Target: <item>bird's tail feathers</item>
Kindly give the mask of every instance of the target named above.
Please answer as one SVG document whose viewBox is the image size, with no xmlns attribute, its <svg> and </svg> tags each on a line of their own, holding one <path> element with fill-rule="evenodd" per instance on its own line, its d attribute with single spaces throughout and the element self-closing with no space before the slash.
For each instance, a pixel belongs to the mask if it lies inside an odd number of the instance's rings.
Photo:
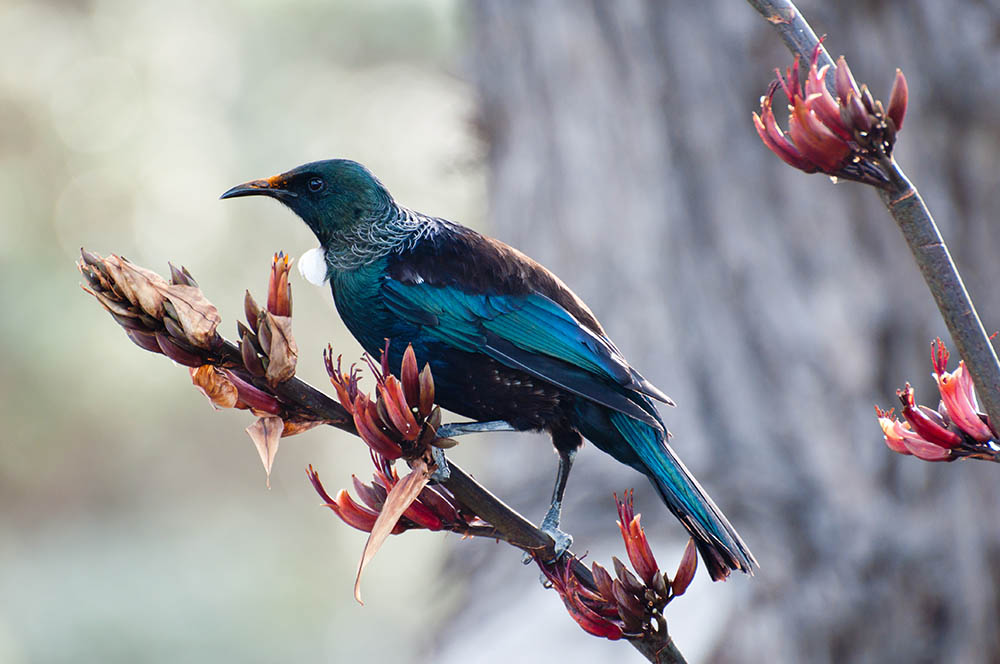
<svg viewBox="0 0 1000 664">
<path fill-rule="evenodd" d="M 616 441 L 587 436 L 597 446 L 647 475 L 669 509 L 683 524 L 692 536 L 713 580 L 724 580 L 732 570 L 739 570 L 752 575 L 755 568 L 759 566 L 749 549 L 724 515 L 676 455 L 666 442 L 665 427 L 662 431 L 621 413 L 604 411 L 608 422 L 620 438 Z"/>
</svg>

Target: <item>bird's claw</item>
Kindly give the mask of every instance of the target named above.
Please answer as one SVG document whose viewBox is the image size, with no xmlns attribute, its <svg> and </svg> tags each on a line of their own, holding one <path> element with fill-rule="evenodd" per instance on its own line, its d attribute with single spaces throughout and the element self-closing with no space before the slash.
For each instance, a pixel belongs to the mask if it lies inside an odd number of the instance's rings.
<svg viewBox="0 0 1000 664">
<path fill-rule="evenodd" d="M 567 554 L 573 543 L 573 537 L 569 534 L 562 531 L 558 528 L 558 513 L 553 514 L 553 511 L 550 509 L 539 529 L 553 540 L 553 555 L 551 559 L 543 561 L 547 566 L 553 564 Z M 536 554 L 529 552 L 525 552 L 522 558 L 522 564 L 528 565 L 536 561 Z"/>
<path fill-rule="evenodd" d="M 572 545 L 573 539 L 571 535 L 560 530 L 559 525 L 561 514 L 561 502 L 554 502 L 550 507 L 540 526 L 540 530 L 554 540 L 553 551 L 554 555 L 553 560 L 546 562 L 551 563 L 557 561 L 565 555 Z"/>
<path fill-rule="evenodd" d="M 553 539 L 554 542 L 552 559 L 544 561 L 544 565 L 551 565 L 560 560 L 563 556 L 567 554 L 573 542 L 572 536 L 554 527 L 548 526 L 543 522 L 540 530 Z M 524 552 L 522 559 L 522 563 L 527 566 L 536 561 L 536 555 L 530 552 Z M 542 585 L 547 587 L 548 581 L 543 574 L 540 578 Z"/>
<path fill-rule="evenodd" d="M 554 556 L 553 562 L 557 561 L 565 555 L 569 550 L 573 543 L 573 537 L 567 533 L 560 530 L 556 527 L 548 527 L 543 523 L 541 530 L 552 538 L 554 542 L 553 550 Z"/>
</svg>

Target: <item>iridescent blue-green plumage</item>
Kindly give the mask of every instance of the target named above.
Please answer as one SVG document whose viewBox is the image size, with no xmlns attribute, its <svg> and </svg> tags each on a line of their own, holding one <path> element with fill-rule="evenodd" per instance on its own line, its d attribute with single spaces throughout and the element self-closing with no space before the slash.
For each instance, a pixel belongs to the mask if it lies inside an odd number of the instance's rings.
<svg viewBox="0 0 1000 664">
<path fill-rule="evenodd" d="M 320 241 L 336 306 L 347 327 L 369 353 L 377 356 L 389 338 L 390 366 L 398 366 L 405 346 L 412 343 L 419 359 L 431 363 L 438 402 L 441 406 L 478 421 L 505 421 L 518 430 L 547 430 L 560 454 L 576 450 L 585 438 L 621 462 L 648 476 L 670 509 L 691 533 L 713 578 L 721 579 L 735 568 L 751 573 L 756 562 L 736 532 L 666 443 L 668 433 L 651 399 L 670 400 L 629 365 L 585 304 L 551 272 L 513 248 L 455 223 L 419 214 L 398 206 L 378 180 L 361 165 L 345 159 L 310 163 L 273 178 L 238 186 L 223 196 L 262 194 L 278 198 L 305 220 Z"/>
</svg>

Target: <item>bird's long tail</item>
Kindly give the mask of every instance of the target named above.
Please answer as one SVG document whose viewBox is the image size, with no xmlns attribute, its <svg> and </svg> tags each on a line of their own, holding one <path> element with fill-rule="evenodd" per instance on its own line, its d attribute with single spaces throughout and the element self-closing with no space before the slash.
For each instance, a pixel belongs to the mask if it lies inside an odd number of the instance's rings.
<svg viewBox="0 0 1000 664">
<path fill-rule="evenodd" d="M 752 575 L 758 565 L 751 552 L 727 519 L 667 444 L 665 432 L 628 416 L 593 404 L 587 404 L 578 409 L 581 432 L 599 448 L 647 475 L 672 513 L 680 520 L 692 536 L 713 580 L 723 580 L 733 570 L 740 570 Z"/>
</svg>

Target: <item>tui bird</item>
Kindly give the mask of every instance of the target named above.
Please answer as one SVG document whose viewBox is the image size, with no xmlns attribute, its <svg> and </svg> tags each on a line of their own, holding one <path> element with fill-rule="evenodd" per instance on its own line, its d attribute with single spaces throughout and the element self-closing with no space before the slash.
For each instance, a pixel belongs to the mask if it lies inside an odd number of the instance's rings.
<svg viewBox="0 0 1000 664">
<path fill-rule="evenodd" d="M 648 476 L 669 509 L 692 535 L 714 581 L 725 578 L 732 569 L 752 574 L 757 562 L 732 526 L 666 443 L 669 435 L 652 399 L 673 405 L 670 399 L 628 364 L 588 307 L 558 277 L 520 251 L 456 223 L 402 208 L 370 170 L 355 161 L 336 159 L 306 164 L 268 179 L 248 182 L 226 191 L 221 198 L 260 195 L 277 199 L 303 219 L 321 243 L 311 262 L 303 256 L 304 274 L 319 283 L 329 280 L 338 312 L 348 328 L 368 353 L 376 356 L 388 342 L 389 366 L 399 366 L 407 343 L 432 367 L 438 404 L 473 420 L 461 431 L 494 430 L 548 431 L 560 459 L 552 503 L 542 525 L 563 552 L 572 540 L 558 529 L 563 494 L 575 454 L 585 438 L 612 457 Z"/>
</svg>

